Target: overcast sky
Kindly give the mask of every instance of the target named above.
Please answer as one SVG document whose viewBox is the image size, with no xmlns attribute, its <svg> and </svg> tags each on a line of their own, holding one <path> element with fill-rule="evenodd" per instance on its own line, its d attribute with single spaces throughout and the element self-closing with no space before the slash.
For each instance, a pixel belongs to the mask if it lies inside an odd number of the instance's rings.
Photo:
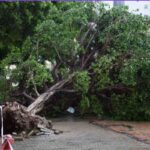
<svg viewBox="0 0 150 150">
<path fill-rule="evenodd" d="M 149 15 L 150 17 L 150 1 L 125 1 L 125 5 L 128 5 L 129 6 L 129 10 L 132 11 L 139 9 L 139 11 L 134 13 L 142 13 L 144 15 Z M 111 4 L 109 5 L 113 6 L 113 1 L 103 1 L 106 3 Z"/>
</svg>

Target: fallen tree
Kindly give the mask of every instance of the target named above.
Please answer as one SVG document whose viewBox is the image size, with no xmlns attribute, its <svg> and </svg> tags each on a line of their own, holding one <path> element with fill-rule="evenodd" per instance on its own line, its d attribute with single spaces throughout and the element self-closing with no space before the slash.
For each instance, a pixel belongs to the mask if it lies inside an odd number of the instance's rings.
<svg viewBox="0 0 150 150">
<path fill-rule="evenodd" d="M 43 117 L 38 116 L 40 115 L 35 115 L 43 109 L 44 105 L 45 102 L 58 91 L 70 80 L 72 79 L 73 75 L 72 75 L 66 80 L 64 80 L 59 82 L 54 85 L 44 93 L 41 94 L 32 104 L 27 107 L 24 106 L 16 102 L 6 102 L 3 109 L 4 121 L 4 125 L 5 125 L 4 129 L 4 133 L 10 133 L 17 132 L 15 133 L 20 134 L 24 133 L 26 136 L 33 135 L 39 132 L 43 129 L 45 129 L 47 132 L 47 129 L 49 129 L 53 130 L 52 127 L 51 121 L 47 120 Z"/>
<path fill-rule="evenodd" d="M 71 80 L 73 76 L 74 75 L 71 75 L 67 78 L 69 79 L 63 80 L 55 84 L 51 87 L 45 92 L 40 95 L 39 96 L 32 104 L 28 106 L 27 111 L 28 112 L 32 114 L 32 115 L 36 114 L 42 110 L 44 106 L 44 103 L 48 100 L 49 100 L 51 96 L 53 96 L 56 92 L 61 91 L 63 87 L 67 82 L 71 81 Z"/>
<path fill-rule="evenodd" d="M 40 130 L 45 128 L 50 129 L 52 129 L 52 126 L 51 121 L 46 120 L 44 117 L 41 117 L 37 115 L 30 115 L 32 114 L 27 112 L 27 108 L 23 106 L 16 102 L 7 102 L 3 107 L 3 111 L 4 129 L 4 133 L 6 134 L 11 133 L 21 134 L 19 135 L 24 134 L 24 136 L 29 136 L 36 133 L 40 132 Z"/>
<path fill-rule="evenodd" d="M 118 7 L 106 10 L 104 5 L 100 5 L 98 9 L 99 13 L 95 11 L 96 7 L 92 4 L 88 4 L 85 8 L 85 3 L 79 4 L 61 4 L 51 12 L 54 12 L 43 22 L 37 25 L 34 36 L 26 39 L 21 49 L 14 48 L 10 54 L 3 60 L 1 66 L 4 74 L 3 79 L 5 79 L 6 85 L 8 87 L 6 91 L 10 93 L 8 99 L 13 99 L 25 106 L 25 109 L 21 109 L 16 112 L 10 109 L 13 112 L 18 116 L 18 120 L 23 113 L 22 110 L 26 110 L 23 119 L 24 121 L 28 117 L 35 121 L 38 113 L 45 108 L 45 103 L 52 100 L 52 97 L 56 95 L 59 92 L 74 92 L 73 97 L 78 95 L 77 99 L 80 99 L 77 107 L 81 114 L 89 112 L 99 115 L 106 113 L 102 110 L 110 110 L 111 115 L 119 115 L 123 108 L 127 115 L 131 109 L 131 107 L 140 106 L 139 98 L 144 96 L 143 101 L 148 97 L 148 93 L 146 91 L 146 97 L 140 89 L 146 85 L 147 89 L 149 84 L 147 74 L 149 74 L 149 62 L 147 61 L 149 57 L 149 36 L 147 33 L 147 19 L 141 16 L 132 14 L 124 7 L 118 8 Z M 147 117 L 145 102 L 142 103 L 144 111 L 135 110 L 140 114 L 140 113 L 144 114 L 145 118 Z M 103 105 L 102 101 L 110 104 L 107 109 L 102 108 L 109 105 Z M 129 103 L 131 99 L 134 99 L 134 105 L 130 107 L 133 103 Z M 22 122 L 20 122 L 20 128 L 22 131 Z M 66 98 L 64 93 L 64 99 L 62 98 L 63 102 Z M 59 16 L 62 16 L 59 21 Z M 47 127 L 47 122 L 44 123 Z M 38 122 L 34 125 L 37 126 Z M 9 109 L 4 110 L 9 111 Z"/>
</svg>

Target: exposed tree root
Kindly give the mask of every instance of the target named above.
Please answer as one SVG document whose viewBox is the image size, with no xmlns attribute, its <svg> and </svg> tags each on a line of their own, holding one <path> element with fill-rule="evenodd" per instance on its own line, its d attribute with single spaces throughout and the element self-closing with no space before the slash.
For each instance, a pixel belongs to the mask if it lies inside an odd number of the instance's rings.
<svg viewBox="0 0 150 150">
<path fill-rule="evenodd" d="M 41 130 L 46 129 L 47 129 L 47 131 L 52 129 L 52 126 L 51 121 L 47 120 L 44 118 L 37 115 L 33 115 L 33 114 L 26 111 L 26 107 L 23 106 L 16 102 L 7 102 L 4 107 L 3 109 L 4 127 L 4 133 L 7 134 L 9 133 L 10 134 L 14 133 L 19 134 L 29 135 L 29 136 L 41 131 Z"/>
</svg>

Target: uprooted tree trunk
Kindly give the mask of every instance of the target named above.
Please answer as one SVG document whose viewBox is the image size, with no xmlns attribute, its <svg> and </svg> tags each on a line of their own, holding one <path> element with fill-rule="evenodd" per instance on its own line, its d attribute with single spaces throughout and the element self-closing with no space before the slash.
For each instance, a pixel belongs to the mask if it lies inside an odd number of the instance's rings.
<svg viewBox="0 0 150 150">
<path fill-rule="evenodd" d="M 28 112 L 32 114 L 33 115 L 34 115 L 42 110 L 45 102 L 58 91 L 60 91 L 63 86 L 74 76 L 72 74 L 68 79 L 64 80 L 61 81 L 57 83 L 50 88 L 45 92 L 38 97 L 32 104 L 28 106 L 27 111 Z"/>
<path fill-rule="evenodd" d="M 50 129 L 52 128 L 52 126 L 51 122 L 42 117 L 41 117 L 37 115 L 31 115 L 31 114 L 27 112 L 27 108 L 23 106 L 16 102 L 8 102 L 4 105 L 3 110 L 4 128 L 4 133 L 11 133 L 16 132 L 17 134 L 21 134 L 23 131 L 26 135 L 30 134 L 30 132 L 34 130 L 35 131 L 40 131 L 41 128 L 45 128 Z"/>
<path fill-rule="evenodd" d="M 4 133 L 10 133 L 15 132 L 18 134 L 25 132 L 26 135 L 34 134 L 36 132 L 43 130 L 52 129 L 52 126 L 51 121 L 48 120 L 43 117 L 36 115 L 39 112 L 43 109 L 44 105 L 45 102 L 58 91 L 62 91 L 61 90 L 65 84 L 71 80 L 74 75 L 73 74 L 69 76 L 68 79 L 60 81 L 59 82 L 55 84 L 45 92 L 40 95 L 31 104 L 27 107 L 24 106 L 16 102 L 7 102 L 4 107 L 3 109 L 4 123 Z"/>
</svg>

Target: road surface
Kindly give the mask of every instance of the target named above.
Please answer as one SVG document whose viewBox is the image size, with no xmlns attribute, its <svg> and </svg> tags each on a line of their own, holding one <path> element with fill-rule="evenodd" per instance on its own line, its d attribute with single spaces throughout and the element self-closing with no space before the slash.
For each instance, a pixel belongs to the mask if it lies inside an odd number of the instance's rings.
<svg viewBox="0 0 150 150">
<path fill-rule="evenodd" d="M 61 120 L 57 121 L 53 122 L 55 128 L 64 131 L 64 133 L 57 135 L 51 135 L 37 136 L 32 138 L 26 139 L 25 140 L 21 142 L 17 142 L 16 141 L 14 145 L 13 144 L 14 150 L 150 150 L 150 145 L 137 141 L 125 135 L 116 133 L 112 131 L 104 129 L 100 127 L 91 124 L 87 121 L 79 120 L 73 121 L 75 120 Z"/>
</svg>

